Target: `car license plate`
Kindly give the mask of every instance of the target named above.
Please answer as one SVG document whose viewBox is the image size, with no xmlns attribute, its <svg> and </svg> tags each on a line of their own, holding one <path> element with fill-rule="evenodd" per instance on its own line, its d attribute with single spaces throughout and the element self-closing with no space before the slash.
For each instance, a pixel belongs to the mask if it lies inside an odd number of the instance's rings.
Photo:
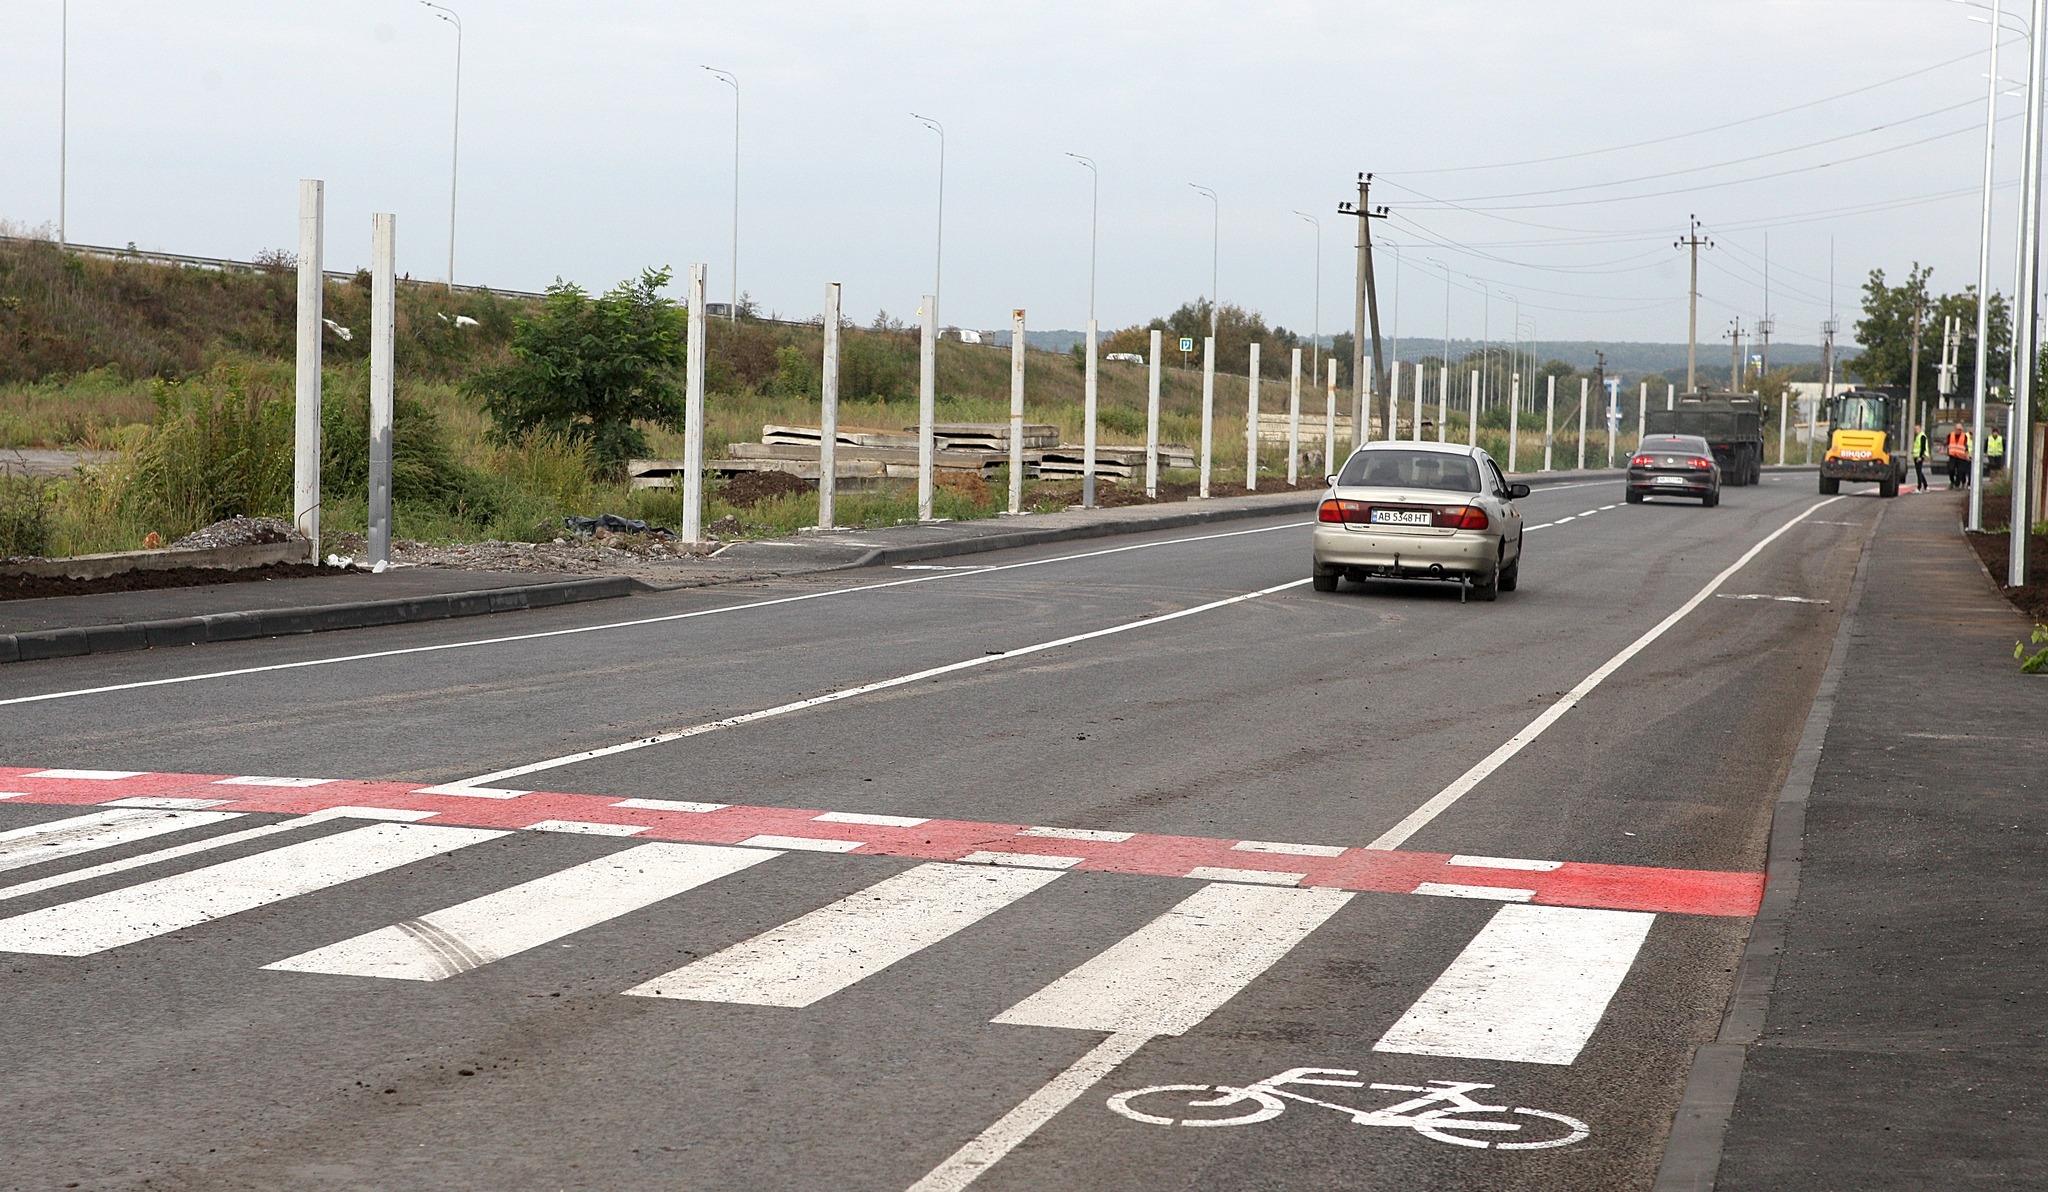
<svg viewBox="0 0 2048 1192">
<path fill-rule="evenodd" d="M 1426 510 L 1417 510 L 1372 509 L 1369 520 L 1375 524 L 1429 526 L 1432 522 L 1432 515 Z"/>
<path fill-rule="evenodd" d="M 1686 483 L 1686 478 L 1675 476 L 1661 476 L 1655 478 L 1655 483 L 1660 484 L 1682 484 Z"/>
</svg>

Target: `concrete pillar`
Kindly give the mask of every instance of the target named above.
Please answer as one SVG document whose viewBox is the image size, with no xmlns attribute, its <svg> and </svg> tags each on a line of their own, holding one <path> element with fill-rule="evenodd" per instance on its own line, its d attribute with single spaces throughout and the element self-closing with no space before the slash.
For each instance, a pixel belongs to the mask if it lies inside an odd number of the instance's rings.
<svg viewBox="0 0 2048 1192">
<path fill-rule="evenodd" d="M 1098 423 L 1098 323 L 1092 316 L 1087 324 L 1084 387 L 1084 412 L 1082 504 L 1084 508 L 1094 508 L 1096 503 L 1096 482 Z"/>
<path fill-rule="evenodd" d="M 821 410 L 819 466 L 818 526 L 823 531 L 836 527 L 836 444 L 839 396 L 840 330 L 842 303 L 842 283 L 830 283 L 827 288 L 823 319 L 823 341 L 821 361 Z"/>
<path fill-rule="evenodd" d="M 372 277 L 369 412 L 369 478 L 367 530 L 369 559 L 372 565 L 389 564 L 392 529 L 392 488 L 395 345 L 395 214 L 379 213 L 372 216 L 371 273 Z"/>
<path fill-rule="evenodd" d="M 1160 420 L 1162 331 L 1154 329 L 1150 336 L 1148 363 L 1148 389 L 1146 455 L 1146 496 L 1156 500 L 1159 466 L 1159 426 Z"/>
<path fill-rule="evenodd" d="M 320 560 L 320 488 L 324 281 L 323 262 L 324 182 L 309 179 L 299 182 L 299 230 L 297 263 L 294 494 L 294 523 L 297 530 L 312 541 L 312 558 Z"/>
<path fill-rule="evenodd" d="M 1246 487 L 1248 491 L 1255 491 L 1257 486 L 1259 389 L 1260 377 L 1260 343 L 1252 342 L 1249 348 L 1248 375 L 1248 406 L 1246 436 L 1247 455 L 1246 476 Z"/>
<path fill-rule="evenodd" d="M 703 469 L 706 348 L 706 264 L 697 263 L 690 266 L 686 351 L 686 398 L 683 491 L 682 539 L 690 544 L 702 541 Z"/>
<path fill-rule="evenodd" d="M 1215 365 L 1215 336 L 1204 337 L 1202 409 L 1199 468 L 1199 496 L 1204 499 L 1209 497 L 1212 462 L 1212 443 Z"/>
<path fill-rule="evenodd" d="M 1025 466 L 1023 457 L 1026 329 L 1026 310 L 1012 309 L 1012 328 L 1010 395 L 1009 478 L 1008 510 L 1013 515 L 1020 514 Z"/>
<path fill-rule="evenodd" d="M 934 519 L 934 491 L 933 482 L 934 450 L 936 346 L 937 328 L 935 295 L 925 295 L 922 302 L 923 318 L 920 330 L 920 367 L 917 508 L 920 521 L 929 521 Z"/>
<path fill-rule="evenodd" d="M 1291 489 L 1298 483 L 1301 373 L 1301 348 L 1294 347 L 1291 356 L 1289 414 L 1287 482 Z"/>
</svg>

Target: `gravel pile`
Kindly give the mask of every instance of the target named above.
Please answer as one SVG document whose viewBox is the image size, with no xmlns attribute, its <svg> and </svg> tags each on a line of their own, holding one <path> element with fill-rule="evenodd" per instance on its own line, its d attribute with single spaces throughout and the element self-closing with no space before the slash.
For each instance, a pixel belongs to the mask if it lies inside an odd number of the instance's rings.
<svg viewBox="0 0 2048 1192">
<path fill-rule="evenodd" d="M 290 522 L 279 518 L 265 517 L 253 518 L 238 516 L 206 526 L 171 543 L 168 549 L 202 549 L 282 543 L 301 537 Z"/>
<path fill-rule="evenodd" d="M 441 546 L 406 540 L 393 540 L 391 554 L 393 564 L 499 572 L 535 572 L 602 575 L 622 574 L 674 582 L 675 576 L 664 574 L 689 565 L 720 545 L 714 542 L 694 552 L 677 540 L 654 535 L 622 535 L 601 531 L 588 538 L 561 538 L 542 543 L 491 541 Z M 338 536 L 326 550 L 360 563 L 368 545 L 362 535 Z"/>
</svg>

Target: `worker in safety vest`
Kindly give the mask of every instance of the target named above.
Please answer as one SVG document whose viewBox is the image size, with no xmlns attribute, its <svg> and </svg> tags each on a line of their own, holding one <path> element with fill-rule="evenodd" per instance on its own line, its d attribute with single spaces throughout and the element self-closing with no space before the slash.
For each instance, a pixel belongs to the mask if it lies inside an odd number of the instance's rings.
<svg viewBox="0 0 2048 1192">
<path fill-rule="evenodd" d="M 1986 455 L 1986 475 L 1994 475 L 2004 467 L 2005 447 L 2004 436 L 1995 428 L 1988 431 L 1985 445 Z"/>
<path fill-rule="evenodd" d="M 1917 426 L 1912 446 L 1912 455 L 1917 482 L 1915 491 L 1925 491 L 1929 485 L 1926 469 L 1929 450 L 1929 441 L 1924 426 Z"/>
<path fill-rule="evenodd" d="M 1959 424 L 1952 428 L 1947 440 L 1947 451 L 1949 467 L 1949 487 L 1952 489 L 1968 485 L 1970 479 L 1971 447 L 1971 433 Z"/>
</svg>

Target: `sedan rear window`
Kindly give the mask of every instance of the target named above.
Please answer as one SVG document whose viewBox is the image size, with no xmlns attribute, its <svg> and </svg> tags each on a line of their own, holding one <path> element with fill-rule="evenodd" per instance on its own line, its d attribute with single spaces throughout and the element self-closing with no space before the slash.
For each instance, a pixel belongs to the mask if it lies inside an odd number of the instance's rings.
<svg viewBox="0 0 2048 1192">
<path fill-rule="evenodd" d="M 1340 473 L 1337 484 L 1348 487 L 1382 487 L 1430 489 L 1458 492 L 1480 492 L 1480 468 L 1473 457 L 1445 452 L 1401 449 L 1378 449 L 1355 453 Z"/>
<path fill-rule="evenodd" d="M 1686 452 L 1704 454 L 1708 449 L 1705 440 L 1696 436 L 1675 435 L 1653 436 L 1645 437 L 1638 449 L 1639 452 Z"/>
</svg>

